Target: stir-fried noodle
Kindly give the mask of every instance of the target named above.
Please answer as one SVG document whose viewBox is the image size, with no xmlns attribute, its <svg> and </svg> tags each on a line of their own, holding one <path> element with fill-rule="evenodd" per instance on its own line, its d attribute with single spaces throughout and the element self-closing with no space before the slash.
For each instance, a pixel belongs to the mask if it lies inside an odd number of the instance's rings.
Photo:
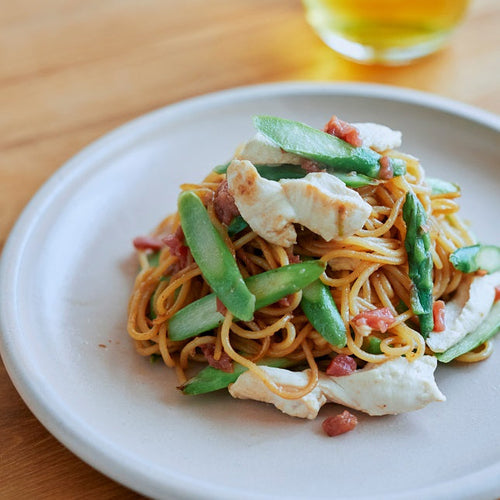
<svg viewBox="0 0 500 500">
<path fill-rule="evenodd" d="M 315 330 L 300 307 L 301 291 L 257 311 L 252 321 L 234 321 L 230 312 L 225 312 L 224 322 L 216 329 L 183 341 L 174 341 L 169 338 L 169 319 L 186 305 L 210 293 L 211 289 L 189 252 L 184 256 L 175 255 L 170 245 L 161 248 L 157 265 L 152 265 L 147 251 L 139 251 L 140 271 L 136 279 L 129 305 L 128 332 L 134 340 L 137 352 L 144 356 L 158 355 L 167 366 L 176 370 L 180 385 L 186 381 L 190 365 L 195 362 L 207 363 L 206 357 L 199 348 L 213 343 L 213 358 L 217 361 L 224 355 L 253 371 L 269 389 L 284 398 L 298 398 L 310 392 L 317 383 L 319 367 L 336 354 L 353 355 L 361 366 L 364 362 L 379 363 L 404 355 L 410 362 L 424 355 L 427 347 L 418 327 L 418 318 L 412 311 L 410 302 L 412 282 L 409 277 L 408 260 L 405 243 L 406 226 L 401 212 L 407 191 L 415 193 L 428 215 L 433 265 L 433 299 L 437 300 L 451 295 L 466 277 L 449 263 L 449 255 L 459 247 L 474 244 L 474 239 L 458 215 L 457 193 L 433 194 L 425 181 L 423 170 L 415 158 L 394 151 L 385 154 L 405 159 L 407 166 L 407 174 L 356 190 L 373 210 L 363 228 L 343 240 L 327 242 L 308 229 L 298 228 L 297 245 L 289 249 L 267 242 L 248 227 L 230 238 L 226 226 L 218 220 L 214 208 L 214 194 L 226 175 L 213 172 L 200 184 L 182 185 L 181 189 L 194 191 L 203 201 L 212 221 L 234 256 L 244 278 L 311 257 L 324 261 L 328 265 L 321 279 L 330 289 L 347 331 L 347 345 L 341 348 L 331 345 Z M 257 363 L 264 358 L 285 358 L 309 365 L 309 382 L 301 390 L 289 390 L 274 383 Z M 385 332 L 370 331 L 353 320 L 360 312 L 388 307 L 395 319 Z M 180 216 L 176 213 L 166 217 L 154 232 L 156 236 L 179 234 Z M 490 353 L 486 346 L 478 352 L 469 353 L 460 359 L 470 362 L 482 359 Z M 368 334 L 380 340 L 380 354 L 372 354 L 367 347 Z"/>
</svg>

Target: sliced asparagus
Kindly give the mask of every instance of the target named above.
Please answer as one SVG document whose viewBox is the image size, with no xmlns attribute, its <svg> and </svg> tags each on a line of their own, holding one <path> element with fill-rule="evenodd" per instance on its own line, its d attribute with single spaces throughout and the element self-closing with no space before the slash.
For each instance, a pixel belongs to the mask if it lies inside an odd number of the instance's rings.
<svg viewBox="0 0 500 500">
<path fill-rule="evenodd" d="M 270 116 L 256 116 L 253 123 L 259 132 L 285 151 L 330 167 L 338 171 L 347 173 L 355 172 L 378 180 L 381 168 L 380 161 L 382 156 L 370 148 L 362 147 L 355 147 L 343 140 L 302 123 Z M 389 164 L 394 176 L 403 175 L 406 171 L 406 164 L 403 159 L 389 158 Z"/>
<path fill-rule="evenodd" d="M 463 247 L 458 249 L 450 255 L 449 260 L 456 269 L 465 273 L 471 273 L 480 270 L 484 270 L 491 274 L 492 273 L 500 270 L 500 247 L 492 245 L 484 245 L 479 244 L 471 246 Z"/>
<path fill-rule="evenodd" d="M 431 243 L 429 233 L 427 216 L 424 207 L 412 191 L 407 193 L 403 209 L 403 217 L 407 227 L 405 246 L 408 257 L 409 275 L 413 284 L 411 296 L 411 305 L 413 312 L 419 317 L 421 334 L 425 339 L 433 329 L 434 324 L 433 317 L 433 299 L 432 294 L 433 284 L 432 275 L 433 263 L 430 251 Z"/>
<path fill-rule="evenodd" d="M 302 263 L 293 264 L 268 271 L 249 277 L 245 281 L 250 291 L 256 298 L 255 306 L 256 310 L 267 306 L 290 294 L 298 291 L 318 278 L 324 270 L 325 264 L 319 261 L 310 261 Z M 169 339 L 174 340 L 183 340 L 217 327 L 223 322 L 224 317 L 217 309 L 217 299 L 215 294 L 210 294 L 189 304 L 177 312 L 169 321 Z"/>
<path fill-rule="evenodd" d="M 210 366 L 205 367 L 192 378 L 179 387 L 184 394 L 193 395 L 197 395 L 215 391 L 225 388 L 230 384 L 235 382 L 240 375 L 249 369 L 235 362 L 233 372 L 225 372 Z M 286 358 L 268 358 L 263 360 L 256 364 L 263 366 L 269 366 L 279 368 L 287 368 L 297 363 Z"/>
<path fill-rule="evenodd" d="M 442 353 L 436 353 L 435 355 L 438 360 L 444 363 L 447 363 L 460 356 L 476 348 L 494 336 L 500 330 L 500 301 L 497 301 L 492 307 L 488 315 L 478 328 L 474 331 L 468 334 L 457 343 Z"/>
</svg>

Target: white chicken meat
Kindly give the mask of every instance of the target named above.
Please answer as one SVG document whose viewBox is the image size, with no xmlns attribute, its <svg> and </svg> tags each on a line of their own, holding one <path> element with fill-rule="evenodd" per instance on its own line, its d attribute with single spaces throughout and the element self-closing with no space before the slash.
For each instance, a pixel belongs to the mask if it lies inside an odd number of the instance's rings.
<svg viewBox="0 0 500 500">
<path fill-rule="evenodd" d="M 371 206 L 361 198 L 359 194 L 345 185 L 342 181 L 325 172 L 310 173 L 301 179 L 283 179 L 278 182 L 265 179 L 260 176 L 251 162 L 247 160 L 233 160 L 228 167 L 227 172 L 228 187 L 242 216 L 254 231 L 269 242 L 286 247 L 292 245 L 296 239 L 296 233 L 292 223 L 300 224 L 323 237 L 327 241 L 344 238 L 361 229 L 371 212 Z"/>
<path fill-rule="evenodd" d="M 283 412 L 289 415 L 303 418 L 314 419 L 323 405 L 328 402 L 337 403 L 373 415 L 397 414 L 417 410 L 434 401 L 445 401 L 445 397 L 438 388 L 433 376 L 437 363 L 436 357 L 426 355 L 412 362 L 402 357 L 379 364 L 368 363 L 364 368 L 346 376 L 334 377 L 321 373 L 316 388 L 304 397 L 294 400 L 285 399 L 275 394 L 251 371 L 244 372 L 229 388 L 230 393 L 234 398 L 249 399 L 271 403 Z M 287 390 L 300 389 L 307 384 L 309 370 L 294 372 L 284 369 L 268 367 L 261 367 L 275 383 L 282 386 Z"/>
<path fill-rule="evenodd" d="M 310 173 L 301 179 L 282 179 L 280 183 L 287 198 L 295 211 L 295 218 L 293 222 L 299 223 L 322 237 L 327 241 L 334 239 L 341 239 L 349 236 L 361 229 L 371 212 L 371 206 L 355 191 L 349 188 L 339 178 L 324 172 Z"/>
<path fill-rule="evenodd" d="M 279 165 L 286 164 L 301 165 L 301 157 L 292 153 L 288 153 L 283 150 L 272 142 L 262 134 L 259 131 L 254 137 L 244 144 L 236 154 L 234 159 L 247 160 L 256 165 Z"/>
<path fill-rule="evenodd" d="M 402 140 L 402 134 L 400 131 L 396 131 L 384 125 L 369 122 L 367 123 L 352 123 L 353 126 L 357 128 L 363 146 L 371 148 L 378 152 L 382 152 L 391 149 L 395 149 L 401 146 Z"/>
<path fill-rule="evenodd" d="M 227 180 L 229 189 L 242 216 L 254 231 L 267 241 L 288 247 L 296 242 L 296 232 L 292 223 L 295 213 L 279 183 L 262 178 L 250 161 L 233 160 L 227 170 Z"/>
<path fill-rule="evenodd" d="M 469 286 L 461 286 L 456 293 L 452 300 L 448 301 L 445 306 L 445 330 L 438 332 L 434 331 L 429 334 L 426 342 L 433 352 L 439 353 L 447 350 L 479 326 L 490 310 L 493 304 L 495 297 L 495 287 L 500 285 L 500 271 L 489 275 L 481 276 L 471 276 Z"/>
<path fill-rule="evenodd" d="M 300 165 L 302 160 L 301 157 L 293 153 L 288 153 L 275 144 L 260 132 L 257 132 L 255 136 L 241 146 L 235 155 L 235 159 L 248 160 L 257 165 L 261 164 L 270 165 L 280 165 L 285 164 Z M 402 140 L 402 133 L 380 124 L 368 122 L 364 123 L 352 123 L 353 126 L 357 128 L 364 147 L 372 148 L 378 152 L 382 152 L 391 149 L 395 149 L 401 146 Z"/>
</svg>

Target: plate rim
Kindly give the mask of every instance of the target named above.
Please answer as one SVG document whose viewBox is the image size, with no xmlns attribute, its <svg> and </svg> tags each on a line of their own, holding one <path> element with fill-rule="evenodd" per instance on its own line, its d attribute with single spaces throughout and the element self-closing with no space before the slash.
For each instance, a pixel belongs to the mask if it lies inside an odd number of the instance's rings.
<svg viewBox="0 0 500 500">
<path fill-rule="evenodd" d="M 145 474 L 138 470 L 133 460 L 124 462 L 116 458 L 111 443 L 104 449 L 87 441 L 80 427 L 68 424 L 78 422 L 78 417 L 68 423 L 54 417 L 51 405 L 42 399 L 36 388 L 32 386 L 26 373 L 19 365 L 19 354 L 15 352 L 15 314 L 16 306 L 10 298 L 16 288 L 24 250 L 30 239 L 30 234 L 58 191 L 71 183 L 72 177 L 87 169 L 86 159 L 103 149 L 112 148 L 115 141 L 125 141 L 128 137 L 140 134 L 142 129 L 155 128 L 156 121 L 171 119 L 181 113 L 211 108 L 219 102 L 236 102 L 258 98 L 288 95 L 334 95 L 382 99 L 411 104 L 447 113 L 482 125 L 500 133 L 500 116 L 477 107 L 445 97 L 423 91 L 389 85 L 357 82 L 314 82 L 294 81 L 268 83 L 235 87 L 193 97 L 172 103 L 141 115 L 106 133 L 79 151 L 55 171 L 42 185 L 24 208 L 8 235 L 0 260 L 0 352 L 8 374 L 20 396 L 33 414 L 56 439 L 82 460 L 109 477 L 134 490 L 153 495 L 171 494 L 181 498 L 192 498 L 199 494 L 201 486 L 211 489 L 205 498 L 231 498 L 235 491 L 185 477 L 179 485 L 179 477 L 173 482 L 157 481 L 153 484 L 151 474 Z M 500 462 L 456 480 L 409 492 L 420 497 L 444 498 L 454 491 L 460 491 L 463 498 L 481 493 L 485 495 L 492 493 L 498 494 L 500 486 L 494 479 L 500 477 Z M 385 498 L 411 498 L 399 493 Z M 477 483 L 483 484 L 483 489 L 478 492 Z"/>
</svg>

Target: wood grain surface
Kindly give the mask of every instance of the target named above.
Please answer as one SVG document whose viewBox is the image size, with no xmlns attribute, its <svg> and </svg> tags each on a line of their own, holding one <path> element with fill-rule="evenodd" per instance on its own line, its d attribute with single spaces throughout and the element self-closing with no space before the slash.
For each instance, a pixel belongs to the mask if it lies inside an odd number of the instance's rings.
<svg viewBox="0 0 500 500">
<path fill-rule="evenodd" d="M 424 90 L 459 100 L 500 114 L 500 37 L 500 2 L 493 0 L 473 0 L 467 16 L 445 49 L 411 65 L 400 67 L 364 66 L 342 59 L 322 43 L 305 21 L 301 0 L 11 0 L 4 0 L 0 12 L 0 250 L 23 208 L 45 180 L 69 158 L 94 139 L 140 114 L 189 97 L 236 86 L 279 81 L 354 81 L 382 83 Z M 2 365 L 0 369 L 0 499 L 34 498 L 141 498 L 137 494 L 113 482 L 78 459 L 46 431 L 21 400 Z"/>
</svg>

